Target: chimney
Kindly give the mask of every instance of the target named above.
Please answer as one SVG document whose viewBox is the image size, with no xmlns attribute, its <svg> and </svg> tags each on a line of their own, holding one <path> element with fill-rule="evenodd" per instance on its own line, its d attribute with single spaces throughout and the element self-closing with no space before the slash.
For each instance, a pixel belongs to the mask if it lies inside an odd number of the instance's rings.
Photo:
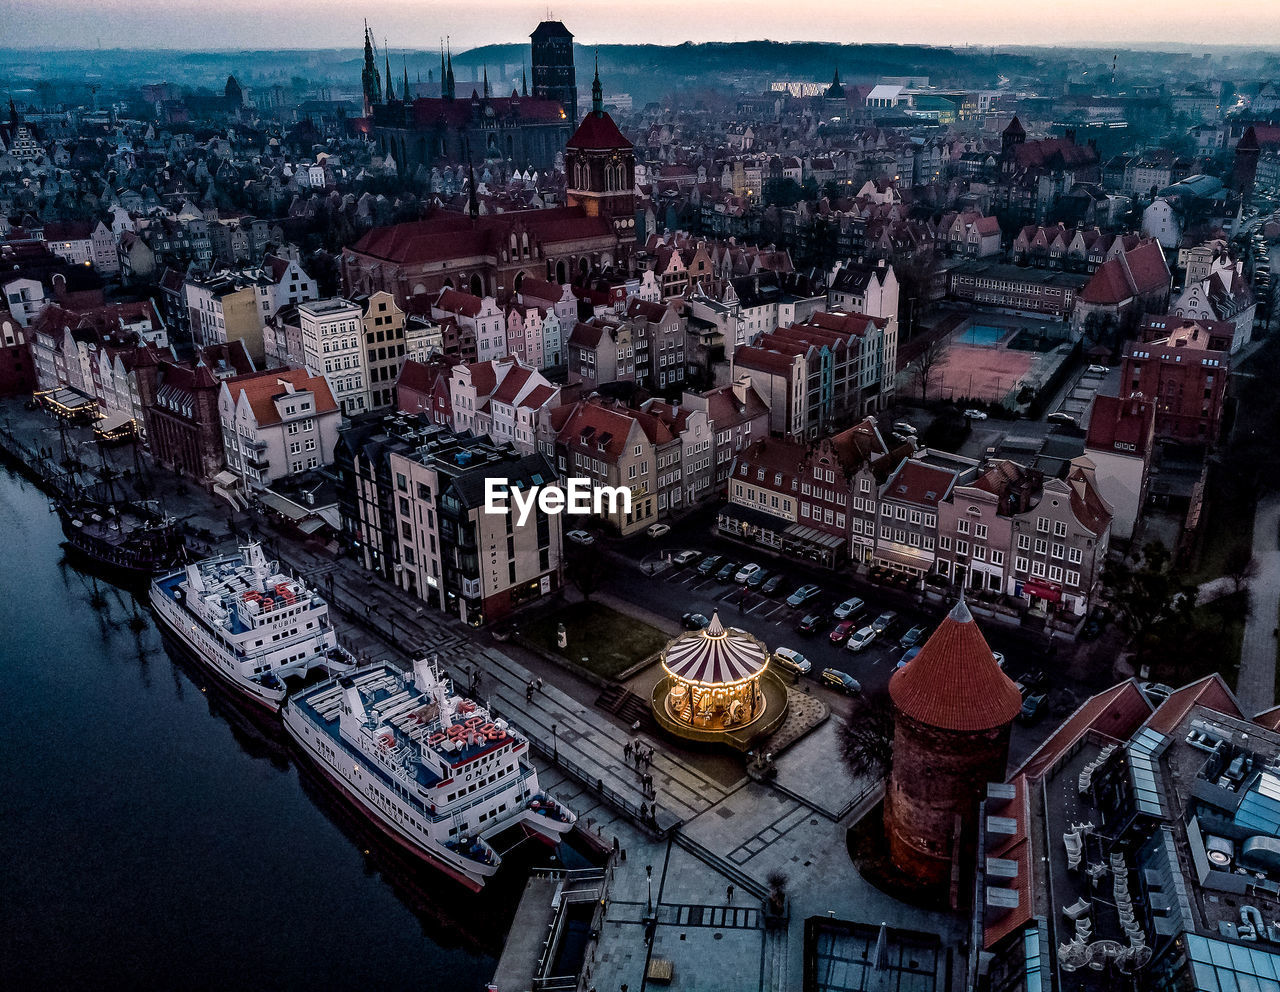
<svg viewBox="0 0 1280 992">
<path fill-rule="evenodd" d="M 732 385 L 732 390 L 737 402 L 741 405 L 745 405 L 748 391 L 751 385 L 751 378 L 749 373 L 744 373 L 739 375 Z"/>
</svg>

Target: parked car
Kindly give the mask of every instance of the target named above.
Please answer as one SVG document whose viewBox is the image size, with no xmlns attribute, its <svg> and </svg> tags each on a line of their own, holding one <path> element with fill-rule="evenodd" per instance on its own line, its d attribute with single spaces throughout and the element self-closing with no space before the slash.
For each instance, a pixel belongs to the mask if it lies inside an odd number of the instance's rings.
<svg viewBox="0 0 1280 992">
<path fill-rule="evenodd" d="M 862 690 L 859 682 L 849 674 L 838 669 L 828 668 L 822 671 L 821 676 L 822 681 L 850 695 L 859 694 Z"/>
<path fill-rule="evenodd" d="M 710 621 L 705 615 L 698 613 L 686 613 L 682 615 L 681 622 L 685 630 L 691 631 L 705 629 L 710 626 Z"/>
<path fill-rule="evenodd" d="M 885 633 L 888 629 L 897 619 L 897 611 L 889 610 L 883 612 L 872 621 L 870 625 L 877 635 Z"/>
<path fill-rule="evenodd" d="M 697 568 L 698 573 L 704 575 L 708 575 L 715 571 L 721 563 L 723 559 L 720 555 L 710 555 L 699 564 Z"/>
<path fill-rule="evenodd" d="M 865 604 L 861 598 L 855 597 L 850 597 L 837 605 L 833 613 L 834 617 L 839 620 L 843 620 L 855 617 L 863 611 Z"/>
<path fill-rule="evenodd" d="M 915 646 L 906 651 L 900 658 L 895 667 L 895 670 L 905 667 L 907 663 L 916 657 L 923 648 L 920 646 Z"/>
<path fill-rule="evenodd" d="M 805 584 L 798 588 L 786 601 L 788 606 L 801 606 L 816 597 L 821 593 L 821 588 L 815 584 Z"/>
<path fill-rule="evenodd" d="M 700 557 L 701 552 L 694 550 L 686 550 L 678 553 L 672 559 L 673 563 L 679 566 L 683 566 L 692 562 Z"/>
<path fill-rule="evenodd" d="M 646 532 L 649 537 L 654 539 L 662 537 L 669 533 L 671 529 L 669 525 L 664 523 L 656 523 L 649 526 Z"/>
<path fill-rule="evenodd" d="M 851 620 L 843 620 L 836 625 L 830 634 L 830 641 L 834 644 L 842 644 L 846 642 L 855 628 L 855 623 Z"/>
<path fill-rule="evenodd" d="M 905 648 L 909 648 L 918 644 L 924 640 L 928 633 L 928 627 L 923 624 L 919 624 L 912 627 L 901 637 L 900 642 L 901 646 Z"/>
<path fill-rule="evenodd" d="M 1018 717 L 1019 722 L 1026 724 L 1032 724 L 1037 722 L 1047 714 L 1047 695 L 1043 693 L 1025 695 Z"/>
<path fill-rule="evenodd" d="M 1088 366 L 1087 370 L 1089 373 L 1100 374 L 1107 374 L 1109 370 L 1105 365 L 1092 364 Z"/>
<path fill-rule="evenodd" d="M 771 595 L 775 593 L 781 585 L 784 577 L 781 573 L 776 573 L 767 579 L 762 585 L 760 591 L 765 595 Z"/>
<path fill-rule="evenodd" d="M 868 646 L 876 639 L 877 633 L 871 626 L 865 626 L 848 636 L 846 646 L 846 650 L 857 652 L 863 650 Z"/>
<path fill-rule="evenodd" d="M 746 583 L 747 587 L 754 590 L 759 589 L 763 586 L 768 578 L 769 574 L 767 570 L 760 568 L 748 578 Z"/>
<path fill-rule="evenodd" d="M 796 627 L 797 632 L 806 635 L 811 635 L 815 633 L 823 623 L 823 618 L 821 614 L 813 613 L 803 617 Z"/>
<path fill-rule="evenodd" d="M 735 583 L 744 584 L 757 572 L 762 570 L 760 565 L 755 563 L 749 563 L 743 565 L 734 576 Z"/>
<path fill-rule="evenodd" d="M 730 581 L 736 573 L 739 567 L 737 562 L 729 561 L 722 565 L 715 575 L 716 581 L 723 582 Z"/>
<path fill-rule="evenodd" d="M 964 416 L 970 420 L 984 421 L 988 419 L 988 415 L 986 412 L 973 408 L 969 408 L 964 411 Z"/>
<path fill-rule="evenodd" d="M 1056 412 L 1048 415 L 1046 419 L 1048 422 L 1062 424 L 1070 426 L 1078 426 L 1078 421 L 1075 417 L 1063 412 Z"/>
<path fill-rule="evenodd" d="M 897 433 L 914 437 L 918 435 L 918 429 L 908 422 L 904 421 L 894 422 L 893 429 Z"/>
<path fill-rule="evenodd" d="M 808 674 L 811 670 L 812 664 L 804 655 L 788 647 L 780 647 L 774 650 L 774 659 L 780 666 L 797 674 Z"/>
<path fill-rule="evenodd" d="M 588 532 L 583 530 L 572 530 L 565 533 L 565 537 L 572 542 L 581 545 L 592 545 L 595 541 L 594 536 Z"/>
</svg>

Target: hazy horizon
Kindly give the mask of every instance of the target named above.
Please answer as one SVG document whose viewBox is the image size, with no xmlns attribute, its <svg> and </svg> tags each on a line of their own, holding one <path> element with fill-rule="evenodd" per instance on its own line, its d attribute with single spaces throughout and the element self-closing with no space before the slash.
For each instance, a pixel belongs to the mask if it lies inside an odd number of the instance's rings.
<svg viewBox="0 0 1280 992">
<path fill-rule="evenodd" d="M 549 8 L 552 16 L 564 22 L 579 43 L 676 45 L 689 42 L 779 41 L 940 46 L 1137 47 L 1177 46 L 1195 51 L 1223 47 L 1258 49 L 1280 46 L 1280 18 L 1267 0 L 1244 0 L 1228 9 L 1193 0 L 1136 3 L 1124 8 L 1109 0 L 1083 0 L 1070 4 L 1029 4 L 1020 0 L 899 0 L 893 20 L 864 25 L 866 10 L 824 0 L 801 0 L 786 7 L 787 16 L 770 18 L 771 6 L 752 16 L 753 3 L 707 0 L 693 7 L 680 0 L 651 0 L 640 7 L 623 9 L 611 0 L 578 0 Z M 463 11 L 456 6 L 412 0 L 374 0 L 359 6 L 327 0 L 273 0 L 270 18 L 262 18 L 263 4 L 241 0 L 103 0 L 88 12 L 82 0 L 0 0 L 0 19 L 7 24 L 4 47 L 23 50 L 132 49 L 226 52 L 273 50 L 349 49 L 360 46 L 366 16 L 380 45 L 384 37 L 392 50 L 436 51 L 441 36 L 449 35 L 455 52 L 495 44 L 525 44 L 533 27 L 549 13 L 546 5 L 515 0 L 492 0 Z"/>
</svg>

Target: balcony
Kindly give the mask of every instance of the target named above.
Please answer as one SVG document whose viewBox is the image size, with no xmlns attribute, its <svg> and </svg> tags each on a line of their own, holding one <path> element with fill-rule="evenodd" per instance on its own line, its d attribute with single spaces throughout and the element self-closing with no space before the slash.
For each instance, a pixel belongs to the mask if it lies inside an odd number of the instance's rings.
<svg viewBox="0 0 1280 992">
<path fill-rule="evenodd" d="M 269 459 L 263 454 L 252 454 L 246 456 L 246 463 L 249 467 L 259 471 L 264 471 L 269 467 L 270 463 Z"/>
</svg>

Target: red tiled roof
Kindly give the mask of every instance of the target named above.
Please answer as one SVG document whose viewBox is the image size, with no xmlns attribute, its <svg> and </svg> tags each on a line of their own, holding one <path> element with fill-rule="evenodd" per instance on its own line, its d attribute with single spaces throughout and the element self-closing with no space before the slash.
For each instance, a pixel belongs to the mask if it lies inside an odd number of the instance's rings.
<svg viewBox="0 0 1280 992">
<path fill-rule="evenodd" d="M 611 117 L 606 111 L 588 113 L 576 131 L 566 144 L 567 148 L 594 149 L 630 149 L 634 146 L 623 135 Z"/>
<path fill-rule="evenodd" d="M 569 408 L 564 424 L 559 430 L 559 441 L 571 448 L 587 448 L 594 454 L 602 454 L 605 461 L 616 462 L 625 452 L 628 438 L 634 421 L 628 414 L 606 408 L 596 403 L 580 402 Z M 598 451 L 599 440 L 608 435 L 603 452 Z M 582 438 L 589 431 L 589 436 Z"/>
<path fill-rule="evenodd" d="M 1155 711 L 1146 722 L 1146 727 L 1166 735 L 1175 730 L 1195 705 L 1203 705 L 1218 712 L 1244 719 L 1235 698 L 1219 674 L 1215 672 L 1172 693 Z"/>
<path fill-rule="evenodd" d="M 496 371 L 493 362 L 488 361 L 469 364 L 463 367 L 470 375 L 470 382 L 478 397 L 487 397 L 493 393 L 497 380 Z"/>
<path fill-rule="evenodd" d="M 532 390 L 520 401 L 519 405 L 526 408 L 537 409 L 541 407 L 555 394 L 556 390 L 554 386 L 546 385 L 541 385 L 536 387 Z"/>
<path fill-rule="evenodd" d="M 517 364 L 509 370 L 492 395 L 492 399 L 498 402 L 509 404 L 513 404 L 520 391 L 533 373 L 532 369 Z"/>
<path fill-rule="evenodd" d="M 752 346 L 746 346 L 735 349 L 734 356 L 734 369 L 739 367 L 764 371 L 780 375 L 789 375 L 794 365 L 793 356 Z"/>
<path fill-rule="evenodd" d="M 930 507 L 935 507 L 947 497 L 955 483 L 957 476 L 954 471 L 930 465 L 914 460 L 907 460 L 900 466 L 899 470 L 890 480 L 882 495 L 883 498 Z"/>
<path fill-rule="evenodd" d="M 483 305 L 483 300 L 479 297 L 451 288 L 444 288 L 434 303 L 434 307 L 448 313 L 459 314 L 473 318 L 479 314 Z"/>
<path fill-rule="evenodd" d="M 1090 475 L 1078 467 L 1071 470 L 1066 480 L 1071 489 L 1071 509 L 1077 520 L 1095 535 L 1101 535 L 1112 518 L 1112 514 L 1097 491 Z"/>
<path fill-rule="evenodd" d="M 311 391 L 314 395 L 316 414 L 337 410 L 337 406 L 327 382 L 322 375 L 311 376 L 306 369 L 273 369 L 227 379 L 226 383 L 234 402 L 238 403 L 242 394 L 249 400 L 258 427 L 279 423 L 281 418 L 274 401 L 287 392 L 282 380 L 293 385 L 296 391 Z"/>
<path fill-rule="evenodd" d="M 552 303 L 559 301 L 563 295 L 564 286 L 551 282 L 527 277 L 521 282 L 520 295 L 522 296 Z"/>
<path fill-rule="evenodd" d="M 892 676 L 889 683 L 889 692 L 896 708 L 912 720 L 933 727 L 960 732 L 988 730 L 1011 723 L 1021 709 L 1022 701 L 1020 691 L 1001 669 L 962 598 L 926 642 L 917 656 Z"/>
<path fill-rule="evenodd" d="M 1153 709 L 1132 678 L 1088 699 L 1035 751 L 1026 760 L 1018 770 L 1032 780 L 1038 779 L 1065 753 L 1091 729 L 1118 741 L 1127 741 L 1151 715 Z"/>
<path fill-rule="evenodd" d="M 1095 395 L 1085 447 L 1111 453 L 1119 452 L 1144 459 L 1152 435 L 1155 413 L 1154 403 L 1143 399 Z"/>
<path fill-rule="evenodd" d="M 1137 293 L 1143 295 L 1168 289 L 1171 275 L 1161 247 L 1156 239 L 1147 239 L 1125 252 L 1124 259 Z"/>
<path fill-rule="evenodd" d="M 1097 270 L 1080 292 L 1077 298 L 1080 302 L 1103 305 L 1114 305 L 1119 304 L 1132 297 L 1133 293 L 1121 262 L 1118 257 L 1104 262 Z"/>
</svg>

